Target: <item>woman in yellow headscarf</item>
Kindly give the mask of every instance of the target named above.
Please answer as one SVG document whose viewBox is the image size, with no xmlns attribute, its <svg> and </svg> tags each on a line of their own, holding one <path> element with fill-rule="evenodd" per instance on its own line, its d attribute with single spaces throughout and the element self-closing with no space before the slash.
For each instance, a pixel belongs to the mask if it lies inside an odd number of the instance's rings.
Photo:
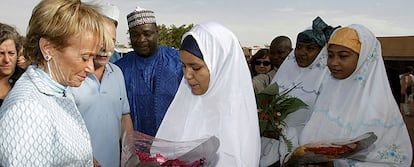
<svg viewBox="0 0 414 167">
<path fill-rule="evenodd" d="M 311 118 L 305 126 L 299 140 L 301 145 L 330 140 L 337 140 L 352 139 L 368 132 L 373 132 L 378 138 L 369 148 L 351 156 L 346 159 L 335 160 L 333 164 L 335 166 L 402 166 L 406 167 L 410 166 L 412 157 L 412 149 L 410 139 L 404 122 L 392 94 L 381 53 L 381 46 L 374 34 L 362 25 L 350 25 L 350 26 L 339 29 L 333 34 L 327 45 L 328 55 L 327 64 L 330 71 L 324 78 L 319 96 L 316 101 Z"/>
</svg>

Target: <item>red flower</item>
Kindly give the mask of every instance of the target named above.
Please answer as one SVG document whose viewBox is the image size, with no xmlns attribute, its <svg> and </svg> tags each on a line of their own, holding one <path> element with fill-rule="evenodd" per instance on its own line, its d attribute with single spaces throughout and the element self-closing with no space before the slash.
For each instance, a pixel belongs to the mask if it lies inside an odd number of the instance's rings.
<svg viewBox="0 0 414 167">
<path fill-rule="evenodd" d="M 259 113 L 259 119 L 262 120 L 269 120 L 270 117 L 269 116 L 267 113 Z"/>
<path fill-rule="evenodd" d="M 185 162 L 177 159 L 169 160 L 165 157 L 160 154 L 156 154 L 155 157 L 151 157 L 151 155 L 147 153 L 143 152 L 137 152 L 136 154 L 141 162 L 154 162 L 158 163 L 161 167 L 200 167 L 204 164 L 205 158 L 203 158 L 201 159 L 188 164 Z"/>
</svg>

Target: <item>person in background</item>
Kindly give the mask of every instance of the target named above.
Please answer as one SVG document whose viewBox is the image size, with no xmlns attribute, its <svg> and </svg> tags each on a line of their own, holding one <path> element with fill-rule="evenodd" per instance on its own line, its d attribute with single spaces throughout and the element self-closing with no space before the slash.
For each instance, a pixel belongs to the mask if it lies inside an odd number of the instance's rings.
<svg viewBox="0 0 414 167">
<path fill-rule="evenodd" d="M 81 86 L 71 88 L 75 99 L 76 104 L 84 120 L 89 133 L 90 134 L 94 158 L 99 164 L 105 167 L 116 166 L 120 166 L 120 155 L 121 151 L 120 146 L 120 140 L 123 133 L 127 130 L 133 131 L 132 123 L 129 111 L 130 110 L 126 92 L 125 83 L 120 81 L 125 81 L 122 72 L 119 67 L 109 62 L 111 56 L 114 51 L 114 48 L 109 48 L 108 50 L 100 52 L 94 59 L 94 64 L 95 72 L 88 74 Z M 105 11 L 118 8 L 108 3 L 104 3 L 99 5 L 100 13 L 106 17 L 104 25 L 114 42 L 116 38 L 116 24 L 112 18 L 118 18 L 117 13 Z"/>
<path fill-rule="evenodd" d="M 118 25 L 119 15 L 120 11 L 118 7 L 108 2 L 104 2 L 101 4 L 97 4 L 101 7 L 99 8 L 101 13 L 101 14 L 111 21 L 112 21 L 115 26 L 115 35 L 113 39 L 115 45 L 115 47 L 117 43 L 116 36 L 116 29 Z M 109 62 L 114 63 L 121 58 L 120 54 L 115 50 L 113 51 L 113 55 L 110 57 Z"/>
<path fill-rule="evenodd" d="M 124 57 L 115 63 L 120 67 L 124 75 L 128 98 L 130 106 L 131 115 L 134 127 L 134 130 L 153 136 L 155 135 L 168 108 L 175 95 L 183 75 L 182 66 L 178 52 L 178 50 L 163 46 L 158 46 L 158 30 L 153 10 L 151 11 L 138 7 L 133 11 L 127 17 L 131 42 L 134 50 L 125 55 Z"/>
<path fill-rule="evenodd" d="M 265 74 L 262 74 L 252 75 L 252 79 L 254 87 L 254 90 L 257 95 L 259 93 L 263 90 L 270 84 L 274 77 L 278 69 L 283 62 L 284 60 L 287 56 L 292 50 L 292 46 L 291 41 L 288 37 L 284 36 L 277 36 L 277 37 L 273 39 L 270 46 L 268 50 L 269 57 L 272 65 L 272 70 L 271 70 Z M 254 67 L 255 68 L 257 67 L 252 65 L 251 64 L 250 68 Z"/>
<path fill-rule="evenodd" d="M 3 101 L 6 97 L 14 85 L 17 80 L 22 74 L 25 71 L 22 69 L 17 66 L 18 52 L 21 48 L 20 36 L 16 29 L 8 24 L 0 23 L 0 106 L 2 105 Z"/>
<path fill-rule="evenodd" d="M 250 80 L 249 70 L 242 50 L 235 35 L 228 29 L 217 23 L 209 22 L 210 23 L 197 24 L 188 32 L 184 34 L 180 52 L 181 61 L 183 62 L 184 78 L 181 82 L 179 89 L 157 133 L 156 137 L 174 141 L 183 141 L 203 138 L 206 136 L 216 136 L 220 141 L 220 145 L 218 149 L 218 160 L 216 164 L 211 166 L 225 167 L 229 166 L 238 167 L 257 167 L 259 162 L 260 148 L 260 144 L 258 118 L 253 87 L 251 82 L 242 82 L 240 81 Z"/>
<path fill-rule="evenodd" d="M 410 114 L 410 107 L 409 100 L 411 94 L 412 94 L 414 87 L 414 83 L 413 85 L 414 80 L 413 71 L 414 70 L 412 66 L 408 66 L 404 68 L 403 74 L 399 75 L 400 81 L 401 90 L 400 93 L 401 93 L 400 100 L 401 104 L 399 105 L 402 107 L 400 107 L 404 114 L 404 115 L 409 116 Z"/>
<path fill-rule="evenodd" d="M 319 91 L 324 74 L 328 72 L 326 64 L 327 53 L 325 46 L 335 28 L 325 23 L 320 17 L 316 17 L 312 23 L 312 27 L 297 34 L 297 42 L 294 51 L 289 54 L 278 70 L 271 84 L 276 83 L 279 85 L 279 92 L 289 91 L 288 94 L 291 97 L 295 97 L 301 99 L 307 106 L 299 109 L 289 114 L 284 121 L 287 124 L 283 128 L 282 132 L 293 145 L 293 149 L 298 146 L 298 136 L 300 135 L 303 128 L 311 115 L 311 110 L 316 99 L 319 93 Z M 286 141 L 282 140 L 280 142 L 280 146 L 277 146 L 278 142 L 262 138 L 262 145 L 266 145 L 270 142 L 271 146 L 265 146 L 268 147 L 279 147 L 272 150 L 278 150 L 279 152 L 274 154 L 268 153 L 263 153 L 262 160 L 267 159 L 266 156 L 271 155 L 273 156 L 280 153 L 282 160 L 288 151 Z M 263 162 L 263 164 L 268 164 L 271 162 Z M 277 158 L 272 161 L 277 162 Z"/>
<path fill-rule="evenodd" d="M 73 97 L 67 87 L 79 87 L 89 73 L 94 72 L 93 58 L 101 51 L 114 46 L 103 25 L 104 19 L 94 6 L 83 3 L 79 0 L 42 0 L 34 8 L 28 26 L 24 53 L 35 65 L 31 65 L 15 84 L 4 101 L 0 109 L 0 166 L 93 166 L 93 157 L 90 136 L 80 113 L 76 106 Z"/>
<path fill-rule="evenodd" d="M 335 31 L 327 45 L 328 55 L 327 63 L 330 73 L 326 73 L 322 85 L 319 96 L 314 106 L 313 112 L 300 137 L 300 144 L 315 143 L 325 141 L 333 141 L 351 139 L 366 133 L 367 132 L 373 132 L 379 138 L 366 150 L 361 151 L 349 157 L 336 160 L 330 165 L 339 166 L 367 166 L 371 167 L 382 166 L 397 166 L 406 167 L 411 166 L 412 156 L 412 147 L 407 129 L 392 94 L 386 73 L 383 59 L 381 53 L 381 45 L 373 33 L 362 25 L 357 24 L 353 24 Z"/>
<path fill-rule="evenodd" d="M 265 74 L 269 72 L 274 69 L 274 67 L 270 60 L 270 56 L 269 49 L 264 48 L 259 50 L 253 55 L 253 56 L 251 59 L 251 75 L 254 76 L 258 75 L 259 74 Z"/>
<path fill-rule="evenodd" d="M 267 87 L 272 80 L 276 72 L 277 68 L 275 68 L 271 62 L 269 49 L 261 49 L 255 53 L 251 59 L 250 71 L 251 71 L 252 80 L 255 94 L 259 93 Z"/>
<path fill-rule="evenodd" d="M 272 62 L 275 68 L 279 68 L 290 52 L 293 50 L 291 41 L 289 37 L 285 36 L 277 36 L 272 40 L 269 48 Z"/>
</svg>

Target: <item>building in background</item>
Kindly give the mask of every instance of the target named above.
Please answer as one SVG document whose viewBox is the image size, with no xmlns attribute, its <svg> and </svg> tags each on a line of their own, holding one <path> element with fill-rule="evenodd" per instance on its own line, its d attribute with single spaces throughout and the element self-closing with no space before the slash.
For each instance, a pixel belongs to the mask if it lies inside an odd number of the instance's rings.
<svg viewBox="0 0 414 167">
<path fill-rule="evenodd" d="M 402 69 L 408 64 L 410 65 L 414 65 L 414 36 L 397 36 L 395 37 L 377 37 L 381 44 L 382 50 L 382 54 L 386 64 L 387 65 L 397 68 Z"/>
</svg>

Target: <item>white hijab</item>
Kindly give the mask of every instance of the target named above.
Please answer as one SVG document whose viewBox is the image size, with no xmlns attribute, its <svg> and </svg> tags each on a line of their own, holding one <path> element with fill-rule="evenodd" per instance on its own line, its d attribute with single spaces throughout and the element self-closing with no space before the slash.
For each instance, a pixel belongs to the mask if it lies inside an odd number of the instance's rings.
<svg viewBox="0 0 414 167">
<path fill-rule="evenodd" d="M 197 42 L 201 51 L 204 60 L 210 72 L 210 82 L 208 90 L 204 95 L 193 95 L 187 81 L 183 78 L 176 95 L 165 116 L 157 133 L 156 137 L 176 141 L 193 140 L 213 135 L 219 138 L 220 142 L 220 146 L 218 150 L 218 162 L 216 166 L 228 166 L 249 167 L 258 166 L 260 154 L 260 143 L 258 119 L 254 92 L 248 67 L 242 50 L 238 40 L 233 33 L 221 25 L 216 23 L 207 23 L 194 26 L 192 30 L 184 34 L 182 39 L 191 34 Z"/>
<path fill-rule="evenodd" d="M 350 25 L 349 27 L 357 31 L 361 44 L 361 48 L 356 69 L 348 78 L 341 80 L 335 79 L 328 72 L 322 84 L 321 91 L 314 108 L 313 113 L 309 121 L 304 128 L 300 140 L 301 145 L 309 143 L 319 142 L 329 140 L 336 140 L 351 139 L 371 131 L 375 133 L 378 138 L 374 145 L 368 153 L 363 153 L 358 159 L 368 162 L 359 165 L 374 166 L 384 165 L 386 163 L 390 163 L 396 166 L 410 166 L 412 157 L 412 148 L 407 129 L 399 111 L 399 109 L 392 95 L 381 53 L 381 48 L 380 44 L 373 33 L 361 25 Z M 343 160 L 342 163 L 350 163 L 348 162 Z M 358 166 L 358 162 L 354 165 Z"/>
<path fill-rule="evenodd" d="M 328 71 L 326 64 L 327 54 L 326 47 L 323 47 L 313 62 L 307 67 L 299 67 L 296 61 L 294 51 L 295 50 L 291 51 L 277 72 L 272 82 L 272 83 L 277 82 L 280 92 L 292 89 L 288 94 L 290 96 L 299 98 L 306 103 L 308 107 L 299 109 L 296 111 L 288 115 L 285 121 L 289 127 L 298 127 L 298 133 L 299 133 L 309 118 L 311 114 L 311 109 L 319 93 L 319 89 L 323 78 Z"/>
</svg>

